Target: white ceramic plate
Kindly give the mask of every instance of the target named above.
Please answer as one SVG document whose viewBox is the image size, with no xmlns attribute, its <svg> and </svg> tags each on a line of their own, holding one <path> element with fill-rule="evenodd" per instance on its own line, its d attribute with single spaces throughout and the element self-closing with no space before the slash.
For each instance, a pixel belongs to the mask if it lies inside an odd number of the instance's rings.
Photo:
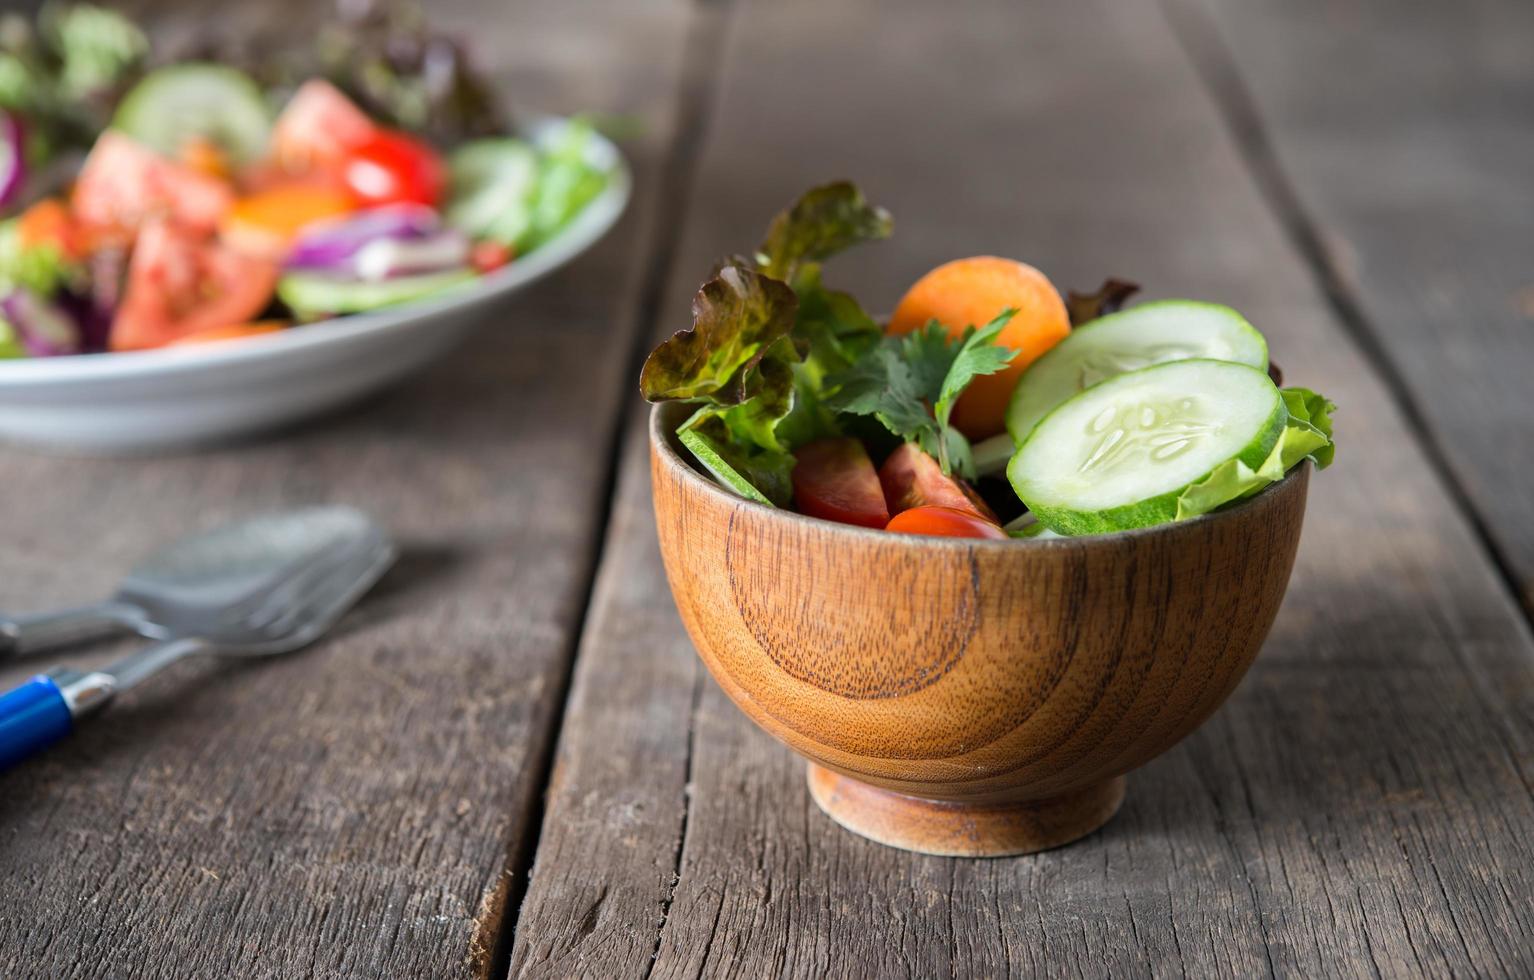
<svg viewBox="0 0 1534 980">
<path fill-rule="evenodd" d="M 519 290 L 571 261 L 601 238 L 621 215 L 630 194 L 631 176 L 618 149 L 598 134 L 590 144 L 591 161 L 612 173 L 606 187 L 565 230 L 539 248 L 471 284 L 425 300 L 372 313 L 353 315 L 254 338 L 156 350 L 0 361 L 0 439 L 21 445 L 77 454 L 136 454 L 211 444 L 290 423 L 359 398 L 426 365 L 456 345 L 482 318 L 476 315 L 481 306 Z M 556 136 L 566 121 L 548 118 L 528 127 L 529 138 L 544 143 Z"/>
</svg>

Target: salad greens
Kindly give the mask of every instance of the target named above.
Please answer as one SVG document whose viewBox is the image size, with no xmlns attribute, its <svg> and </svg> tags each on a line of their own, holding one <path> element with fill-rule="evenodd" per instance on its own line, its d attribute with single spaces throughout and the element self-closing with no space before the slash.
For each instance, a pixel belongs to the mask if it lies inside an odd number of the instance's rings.
<svg viewBox="0 0 1534 980">
<path fill-rule="evenodd" d="M 881 208 L 869 206 L 855 187 L 847 183 L 834 183 L 810 190 L 787 210 L 773 219 L 756 254 L 756 262 L 764 274 L 791 283 L 799 269 L 808 263 L 818 263 L 860 243 L 887 238 L 893 230 L 892 217 Z"/>
<path fill-rule="evenodd" d="M 551 144 L 540 149 L 519 138 L 489 137 L 470 141 L 455 149 L 448 159 L 453 193 L 443 212 L 448 222 L 475 237 L 496 241 L 521 254 L 546 242 L 572 221 L 606 186 L 606 176 L 589 162 L 595 130 L 588 119 L 575 118 L 559 132 Z"/>
<path fill-rule="evenodd" d="M 87 148 L 106 125 L 118 96 L 140 75 L 149 57 L 149 43 L 143 32 L 120 13 L 94 6 L 45 3 L 35 26 L 23 14 L 8 14 L 0 18 L 0 109 L 22 115 L 27 121 L 27 160 L 39 165 L 59 152 Z"/>
<path fill-rule="evenodd" d="M 851 295 L 823 285 L 823 262 L 846 249 L 891 235 L 894 223 L 886 210 L 870 205 L 854 184 L 839 182 L 813 188 L 773 219 L 752 258 L 727 258 L 694 299 L 694 327 L 673 336 L 650 355 L 641 374 L 641 392 L 650 401 L 680 400 L 701 405 L 679 429 L 679 436 L 716 478 L 749 497 L 786 506 L 790 500 L 794 450 L 812 440 L 859 431 L 858 417 L 871 418 L 897 439 L 915 442 L 939 461 L 943 474 L 976 475 L 969 441 L 949 421 L 954 404 L 973 378 L 1004 370 L 1017 352 L 996 343 L 1015 310 L 1004 311 L 989 323 L 952 339 L 936 320 L 906 336 L 887 336 Z"/>
<path fill-rule="evenodd" d="M 18 218 L 0 221 L 0 295 L 14 288 L 24 288 L 43 295 L 52 295 L 75 283 L 82 274 L 78 264 L 69 260 L 55 242 L 41 242 L 25 248 L 21 242 Z"/>
<path fill-rule="evenodd" d="M 678 430 L 680 438 L 716 478 L 749 497 L 786 507 L 792 494 L 793 450 L 815 439 L 845 434 L 859 416 L 872 416 L 895 436 L 919 441 L 943 461 L 944 471 L 972 472 L 968 441 L 948 423 L 953 403 L 972 378 L 1002 369 L 1014 353 L 994 344 L 1010 313 L 952 342 L 937 324 L 904 338 L 883 338 L 880 327 L 849 294 L 827 288 L 822 281 L 822 262 L 855 245 L 889 236 L 893 222 L 885 210 L 868 204 L 857 187 L 843 181 L 814 188 L 773 220 L 752 259 L 728 258 L 694 298 L 694 325 L 661 344 L 647 359 L 641 375 L 641 392 L 649 401 L 685 401 L 701 406 Z"/>
<path fill-rule="evenodd" d="M 1253 495 L 1279 479 L 1301 460 L 1310 459 L 1319 470 L 1331 465 L 1335 452 L 1330 414 L 1337 407 L 1330 400 L 1306 388 L 1289 387 L 1280 392 L 1288 412 L 1288 420 L 1275 445 L 1262 463 L 1254 469 L 1238 459 L 1231 459 L 1222 464 L 1201 481 L 1185 489 L 1178 498 L 1176 516 L 1178 520 L 1207 513 L 1228 503 Z"/>
<path fill-rule="evenodd" d="M 490 83 L 474 69 L 461 43 L 431 30 L 423 4 L 409 0 L 353 0 L 336 4 L 337 18 L 322 27 L 312 51 L 287 51 L 285 57 L 269 59 L 293 84 L 315 75 L 326 78 L 360 104 L 371 117 L 444 145 L 505 132 L 511 126 Z"/>
<path fill-rule="evenodd" d="M 1069 293 L 1064 303 L 1039 271 L 1008 259 L 982 255 L 939 265 L 910 290 L 888 332 L 852 296 L 824 284 L 824 262 L 850 247 L 889 236 L 893 221 L 849 182 L 816 187 L 774 218 L 752 256 L 723 259 L 693 299 L 693 325 L 659 344 L 643 365 L 640 388 L 646 400 L 695 406 L 675 430 L 679 440 L 717 481 L 747 499 L 835 521 L 901 532 L 1001 539 L 1106 532 L 1196 516 L 1257 493 L 1306 459 L 1323 469 L 1333 461 L 1331 402 L 1307 388 L 1278 388 L 1262 336 L 1233 310 L 1213 304 L 1171 299 L 1118 312 L 1139 286 L 1113 277 L 1092 293 Z M 1017 378 L 1010 405 L 987 390 L 983 416 L 954 410 L 976 378 Z M 971 445 L 967 433 L 987 437 L 1001 421 L 1012 430 Z M 961 319 L 986 309 L 997 312 L 982 326 Z M 1007 481 L 979 478 L 1005 469 Z"/>
<path fill-rule="evenodd" d="M 935 322 L 904 336 L 887 336 L 844 372 L 828 380 L 835 392 L 828 402 L 834 410 L 875 417 L 893 434 L 918 444 L 926 453 L 937 458 L 943 472 L 971 479 L 977 476 L 969 442 L 950 422 L 953 405 L 973 378 L 998 372 L 1008 366 L 1016 351 L 996 345 L 997 336 L 1018 311 L 1008 308 L 980 330 L 969 326 L 957 343 L 951 342 L 945 329 Z"/>
</svg>

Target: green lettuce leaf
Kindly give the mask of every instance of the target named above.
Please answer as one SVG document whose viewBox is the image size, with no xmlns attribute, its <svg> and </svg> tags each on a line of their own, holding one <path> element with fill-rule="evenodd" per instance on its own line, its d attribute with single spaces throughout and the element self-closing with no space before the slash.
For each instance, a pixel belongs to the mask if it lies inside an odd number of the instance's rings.
<svg viewBox="0 0 1534 980">
<path fill-rule="evenodd" d="M 795 320 L 798 299 L 786 284 L 743 267 L 727 266 L 700 288 L 693 301 L 694 327 L 678 332 L 650 353 L 641 372 L 641 392 L 651 402 L 674 400 L 703 401 L 732 406 L 763 393 L 770 384 L 751 375 L 777 342 L 789 335 Z M 776 384 L 791 385 L 790 376 L 777 377 Z"/>
<path fill-rule="evenodd" d="M 1255 469 L 1234 458 L 1217 467 L 1204 479 L 1186 488 L 1179 497 L 1176 519 L 1180 520 L 1207 513 L 1228 503 L 1251 496 L 1280 479 L 1295 465 L 1306 459 L 1313 461 L 1319 470 L 1331 464 L 1335 452 L 1330 414 L 1335 408 L 1334 403 L 1310 390 L 1302 388 L 1287 388 L 1280 391 L 1291 416 L 1267 458 Z"/>
<path fill-rule="evenodd" d="M 15 287 L 22 287 L 44 296 L 53 296 L 64 286 L 77 278 L 80 273 L 79 267 L 65 259 L 58 247 L 52 244 L 42 244 L 24 248 L 20 241 L 18 219 L 13 218 L 0 223 L 0 293 Z"/>
<path fill-rule="evenodd" d="M 45 6 L 39 18 L 41 30 L 60 59 L 59 86 L 64 98 L 71 100 L 89 99 L 110 90 L 139 67 L 149 54 L 149 40 L 138 27 L 118 12 L 86 4 Z"/>
<path fill-rule="evenodd" d="M 740 265 L 727 265 L 700 289 L 693 302 L 694 326 L 663 342 L 648 358 L 641 373 L 641 392 L 650 401 L 681 400 L 703 404 L 677 431 L 683 443 L 721 483 L 751 499 L 785 505 L 791 497 L 792 458 L 776 429 L 794 405 L 795 366 L 801 355 L 791 335 L 798 301 L 789 286 Z"/>
<path fill-rule="evenodd" d="M 773 506 L 787 507 L 792 497 L 791 475 L 795 458 L 788 453 L 764 449 L 736 439 L 725 419 L 710 408 L 703 408 L 678 429 L 679 439 L 720 483 L 748 499 Z"/>
<path fill-rule="evenodd" d="M 556 236 L 606 187 L 610 175 L 589 161 L 589 149 L 595 131 L 588 119 L 576 118 L 567 125 L 555 143 L 539 156 L 537 179 L 530 206 L 531 226 L 518 245 L 520 251 L 528 251 Z"/>
<path fill-rule="evenodd" d="M 17 333 L 11 324 L 0 318 L 0 360 L 28 357 L 28 354 Z"/>
<path fill-rule="evenodd" d="M 880 342 L 881 328 L 850 295 L 827 288 L 821 280 L 821 261 L 853 245 L 889 235 L 889 214 L 868 204 L 855 186 L 845 182 L 816 187 L 775 218 L 753 259 L 725 258 L 694 300 L 694 328 L 676 334 L 649 355 L 641 375 L 641 392 L 651 401 L 680 400 L 702 405 L 678 430 L 680 439 L 721 483 L 751 499 L 785 506 L 791 500 L 792 449 L 815 439 L 841 434 L 842 422 L 827 397 L 836 391 L 833 379 L 848 371 Z"/>
<path fill-rule="evenodd" d="M 792 333 L 802 357 L 793 367 L 794 395 L 790 411 L 779 423 L 777 431 L 781 441 L 788 446 L 798 446 L 813 440 L 842 434 L 835 414 L 825 403 L 828 377 L 847 369 L 883 335 L 880 327 L 849 294 L 828 289 L 822 284 L 820 263 L 807 263 L 800 266 L 792 286 L 799 301 L 797 317 Z"/>
<path fill-rule="evenodd" d="M 716 418 L 723 424 L 726 437 L 743 445 L 774 452 L 789 452 L 791 444 L 785 444 L 777 428 L 794 404 L 793 369 L 798 354 L 791 339 L 785 337 L 776 342 L 748 376 L 746 397 L 736 405 L 704 405 L 688 424 L 697 425 L 707 418 Z"/>
<path fill-rule="evenodd" d="M 1337 406 L 1328 399 L 1309 389 L 1300 386 L 1280 389 L 1290 415 L 1290 424 L 1296 426 L 1303 425 L 1313 428 L 1326 442 L 1314 451 L 1307 453 L 1319 469 L 1325 469 L 1333 460 L 1335 447 L 1332 441 L 1333 428 L 1330 414 Z"/>
<path fill-rule="evenodd" d="M 793 205 L 773 219 L 757 252 L 757 263 L 764 274 L 786 282 L 794 282 L 800 265 L 807 262 L 819 262 L 854 245 L 889 237 L 893 226 L 892 218 L 884 209 L 868 204 L 859 189 L 851 182 L 841 181 L 810 189 Z"/>
</svg>

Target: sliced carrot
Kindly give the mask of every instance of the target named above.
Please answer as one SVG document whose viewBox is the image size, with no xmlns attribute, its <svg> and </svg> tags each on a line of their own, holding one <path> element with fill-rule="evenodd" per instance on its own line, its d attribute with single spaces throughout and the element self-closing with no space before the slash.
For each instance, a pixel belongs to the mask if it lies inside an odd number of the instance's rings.
<svg viewBox="0 0 1534 980">
<path fill-rule="evenodd" d="M 194 137 L 186 141 L 181 147 L 177 155 L 180 162 L 194 171 L 225 180 L 231 177 L 230 159 L 218 144 L 206 138 Z"/>
<path fill-rule="evenodd" d="M 62 256 L 72 259 L 80 257 L 81 253 L 77 224 L 67 205 L 61 199 L 47 198 L 32 205 L 18 217 L 17 226 L 18 242 L 24 250 L 49 245 L 56 247 Z"/>
<path fill-rule="evenodd" d="M 1019 351 L 1006 370 L 974 380 L 954 408 L 953 423 L 971 439 L 985 438 L 1004 431 L 1006 410 L 1013 390 L 1025 368 L 1070 332 L 1069 317 L 1059 293 L 1042 273 L 1027 264 L 991 255 L 951 261 L 930 271 L 914 284 L 897 305 L 887 330 L 898 335 L 914 331 L 935 318 L 955 337 L 971 326 L 982 327 L 1008 307 L 1018 311 L 998 337 L 998 344 Z"/>
<path fill-rule="evenodd" d="M 281 255 L 304 228 L 318 221 L 341 216 L 357 210 L 354 199 L 346 192 L 322 182 L 302 181 L 281 184 L 238 200 L 223 221 L 221 230 L 226 240 L 236 247 L 253 254 L 277 257 Z"/>
<path fill-rule="evenodd" d="M 279 332 L 290 325 L 286 320 L 267 320 L 209 328 L 186 335 L 172 342 L 168 346 L 194 345 L 209 342 L 244 338 L 269 334 Z"/>
</svg>

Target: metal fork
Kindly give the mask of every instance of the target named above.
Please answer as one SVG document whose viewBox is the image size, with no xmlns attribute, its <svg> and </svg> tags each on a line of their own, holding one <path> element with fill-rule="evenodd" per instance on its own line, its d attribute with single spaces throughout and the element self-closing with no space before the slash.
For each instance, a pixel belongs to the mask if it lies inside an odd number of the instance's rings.
<svg viewBox="0 0 1534 980">
<path fill-rule="evenodd" d="M 197 636 L 176 638 L 152 644 L 100 670 L 84 671 L 59 666 L 0 696 L 0 769 L 4 769 L 63 738 L 73 730 L 76 721 L 101 711 L 113 698 L 184 658 L 204 654 L 264 657 L 299 650 L 323 636 L 393 563 L 397 553 L 387 537 L 377 531 L 334 553 Z"/>
</svg>

